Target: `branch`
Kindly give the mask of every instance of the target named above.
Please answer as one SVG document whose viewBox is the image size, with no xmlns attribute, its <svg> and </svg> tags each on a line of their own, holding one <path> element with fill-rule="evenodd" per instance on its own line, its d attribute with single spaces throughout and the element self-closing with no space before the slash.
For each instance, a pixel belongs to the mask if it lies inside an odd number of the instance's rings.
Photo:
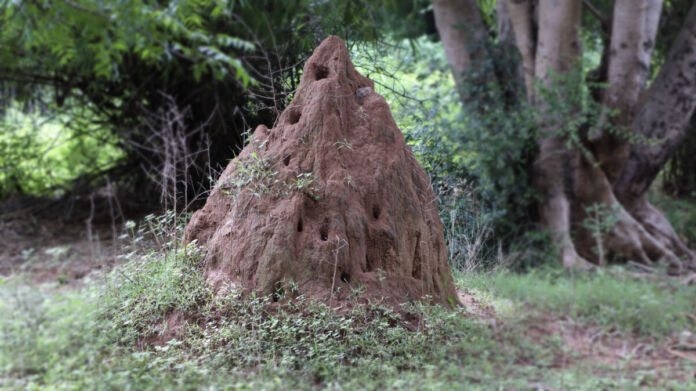
<svg viewBox="0 0 696 391">
<path fill-rule="evenodd" d="M 595 6 L 591 4 L 589 0 L 583 0 L 583 4 L 600 22 L 602 26 L 603 31 L 608 34 L 609 28 L 609 22 L 599 11 Z"/>
</svg>

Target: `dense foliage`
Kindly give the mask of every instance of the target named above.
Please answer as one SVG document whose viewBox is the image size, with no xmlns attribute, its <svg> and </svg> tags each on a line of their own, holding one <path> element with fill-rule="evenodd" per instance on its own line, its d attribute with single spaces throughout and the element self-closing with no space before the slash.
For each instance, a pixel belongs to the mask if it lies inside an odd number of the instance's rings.
<svg viewBox="0 0 696 391">
<path fill-rule="evenodd" d="M 95 127 L 103 136 L 101 141 L 122 152 L 118 159 L 105 166 L 93 166 L 86 184 L 99 185 L 107 177 L 135 180 L 130 184 L 141 190 L 148 177 L 161 186 L 167 181 L 182 182 L 184 178 L 157 178 L 173 163 L 179 171 L 186 171 L 186 187 L 196 183 L 196 194 L 209 186 L 205 178 L 220 170 L 244 142 L 244 132 L 260 124 L 271 125 L 288 101 L 299 79 L 303 61 L 319 41 L 329 34 L 338 34 L 349 40 L 368 41 L 376 39 L 394 20 L 396 14 L 413 22 L 399 34 L 404 36 L 428 30 L 427 18 L 418 12 L 423 7 L 424 1 L 404 2 L 384 1 L 379 8 L 370 10 L 361 2 L 318 2 L 306 0 L 281 1 L 191 0 L 156 2 L 144 0 L 110 0 L 0 2 L 0 110 L 5 113 L 19 104 L 22 110 L 43 121 L 47 117 L 68 116 L 72 119 L 63 123 L 72 138 L 90 138 Z M 7 174 L 0 183 L 2 197 L 14 193 L 46 193 L 35 187 L 18 185 L 16 177 L 25 175 L 20 169 L 19 174 Z M 18 136 L 10 133 L 3 142 L 16 145 Z M 54 185 L 70 190 L 66 183 L 57 180 Z M 34 136 L 41 132 L 39 127 L 27 130 Z M 114 155 L 96 148 L 93 153 Z M 80 171 L 66 179 L 77 179 Z M 175 148 L 166 145 L 176 140 Z"/>
</svg>

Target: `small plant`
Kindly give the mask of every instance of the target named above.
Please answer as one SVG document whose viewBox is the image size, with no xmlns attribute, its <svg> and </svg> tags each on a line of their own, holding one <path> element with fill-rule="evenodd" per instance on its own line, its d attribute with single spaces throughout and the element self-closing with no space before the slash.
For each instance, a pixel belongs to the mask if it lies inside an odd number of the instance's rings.
<svg viewBox="0 0 696 391">
<path fill-rule="evenodd" d="M 247 159 L 241 159 L 236 161 L 234 173 L 219 182 L 217 188 L 219 188 L 225 193 L 236 199 L 240 191 L 247 189 L 256 197 L 259 198 L 265 194 L 269 194 L 274 187 L 279 181 L 276 177 L 278 172 L 272 170 L 272 158 L 263 156 L 260 151 L 254 151 Z"/>
<path fill-rule="evenodd" d="M 365 125 L 367 116 L 365 109 L 364 110 L 363 106 L 360 106 L 359 109 L 361 124 L 361 125 Z"/>
<path fill-rule="evenodd" d="M 605 237 L 620 219 L 621 205 L 615 204 L 610 207 L 603 203 L 596 203 L 584 208 L 589 217 L 584 219 L 582 223 L 583 227 L 589 230 L 596 243 L 593 249 L 596 253 L 598 257 L 598 261 L 600 266 L 606 265 L 606 260 L 604 240 Z"/>
<path fill-rule="evenodd" d="M 316 200 L 320 199 L 317 193 L 320 191 L 319 187 L 312 185 L 316 185 L 317 180 L 313 173 L 302 173 L 298 174 L 294 180 L 287 184 L 288 191 L 293 192 L 293 191 L 304 192 Z"/>
<path fill-rule="evenodd" d="M 357 190 L 357 189 L 350 174 L 346 173 L 344 178 L 346 181 L 347 185 L 351 187 L 353 190 Z"/>
<path fill-rule="evenodd" d="M 351 144 L 344 138 L 343 141 L 338 141 L 332 144 L 337 147 L 338 150 L 345 148 L 352 150 L 353 149 Z"/>
</svg>

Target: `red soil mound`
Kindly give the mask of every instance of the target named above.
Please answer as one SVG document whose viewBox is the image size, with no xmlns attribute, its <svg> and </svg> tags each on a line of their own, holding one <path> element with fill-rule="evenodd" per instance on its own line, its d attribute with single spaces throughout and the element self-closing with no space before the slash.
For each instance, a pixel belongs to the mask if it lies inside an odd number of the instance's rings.
<svg viewBox="0 0 696 391">
<path fill-rule="evenodd" d="M 315 51 L 304 67 L 303 78 L 292 102 L 281 115 L 275 128 L 258 126 L 246 148 L 226 168 L 204 207 L 195 213 L 187 228 L 187 237 L 207 246 L 206 273 L 217 290 L 227 283 L 240 284 L 244 290 L 263 293 L 292 292 L 328 301 L 341 300 L 360 287 L 364 297 L 384 297 L 394 304 L 429 295 L 432 301 L 450 305 L 458 302 L 446 256 L 443 228 L 437 212 L 437 201 L 426 176 L 393 119 L 385 99 L 373 91 L 373 82 L 355 71 L 343 40 L 331 35 Z"/>
</svg>

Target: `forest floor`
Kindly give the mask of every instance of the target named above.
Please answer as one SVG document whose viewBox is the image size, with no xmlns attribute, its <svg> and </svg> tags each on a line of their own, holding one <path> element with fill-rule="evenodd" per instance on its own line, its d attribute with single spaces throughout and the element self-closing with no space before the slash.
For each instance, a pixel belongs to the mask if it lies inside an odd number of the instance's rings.
<svg viewBox="0 0 696 391">
<path fill-rule="evenodd" d="M 179 303 L 181 292 L 196 292 L 194 280 L 176 280 L 191 270 L 142 254 L 157 241 L 144 241 L 134 248 L 132 236 L 112 232 L 111 224 L 94 225 L 89 233 L 84 223 L 64 224 L 49 220 L 7 219 L 0 223 L 0 356 L 0 389 L 287 389 L 292 388 L 331 389 L 406 389 L 587 390 L 663 389 L 696 390 L 696 288 L 666 275 L 617 266 L 589 273 L 571 273 L 555 268 L 545 268 L 522 274 L 501 270 L 478 273 L 454 273 L 464 307 L 454 312 L 427 306 L 414 307 L 422 316 L 423 330 L 413 332 L 392 323 L 395 315 L 381 307 L 371 307 L 359 313 L 339 314 L 324 306 L 308 303 L 301 313 L 264 313 L 263 300 L 248 301 L 235 295 L 225 311 L 207 309 L 206 321 L 190 325 L 174 340 L 162 346 L 143 346 L 143 318 L 152 321 L 148 312 L 166 311 Z M 125 286 L 138 279 L 137 289 Z"/>
</svg>

